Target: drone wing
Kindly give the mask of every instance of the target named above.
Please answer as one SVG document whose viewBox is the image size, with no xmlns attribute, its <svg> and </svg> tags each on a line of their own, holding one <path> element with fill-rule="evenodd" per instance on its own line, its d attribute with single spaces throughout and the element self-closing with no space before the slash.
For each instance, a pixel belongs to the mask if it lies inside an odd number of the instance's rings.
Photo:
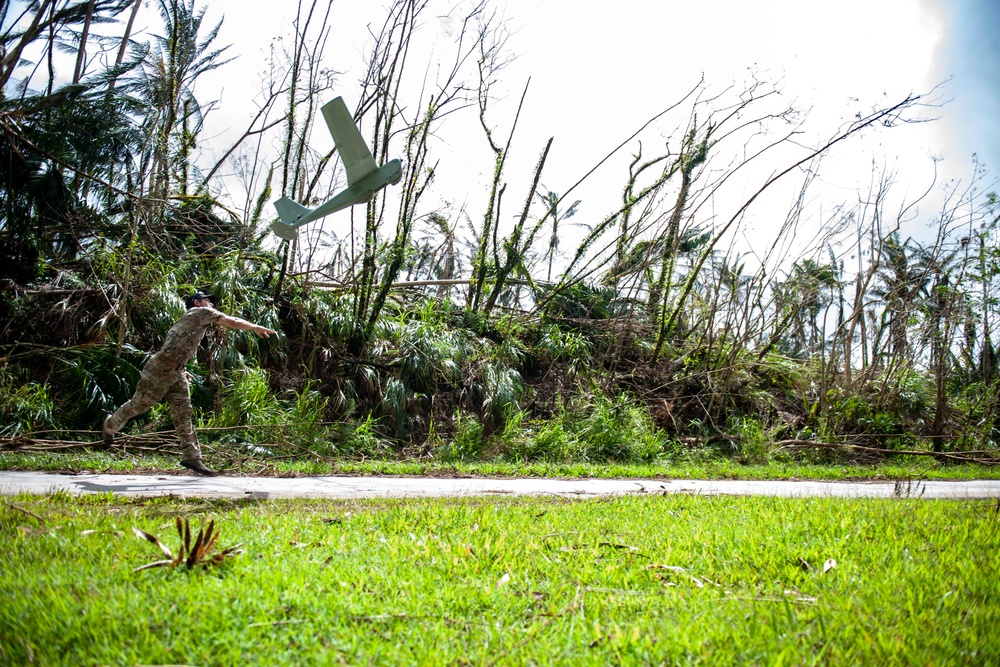
<svg viewBox="0 0 1000 667">
<path fill-rule="evenodd" d="M 348 184 L 352 185 L 365 176 L 375 171 L 377 167 L 376 163 L 359 130 L 341 97 L 337 97 L 322 107 L 322 113 L 334 140 L 338 152 L 347 174 Z"/>
</svg>

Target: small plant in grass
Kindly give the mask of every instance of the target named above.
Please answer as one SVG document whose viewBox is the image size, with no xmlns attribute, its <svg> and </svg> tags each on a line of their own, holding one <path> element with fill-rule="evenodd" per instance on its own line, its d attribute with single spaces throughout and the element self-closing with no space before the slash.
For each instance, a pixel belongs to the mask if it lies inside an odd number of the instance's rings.
<svg viewBox="0 0 1000 667">
<path fill-rule="evenodd" d="M 219 532 L 215 531 L 214 519 L 210 520 L 207 527 L 202 523 L 192 545 L 192 537 L 189 520 L 186 518 L 176 517 L 176 526 L 180 540 L 176 555 L 154 535 L 133 526 L 133 532 L 140 538 L 148 541 L 160 549 L 167 559 L 157 561 L 135 568 L 135 572 L 158 567 L 171 567 L 175 568 L 183 566 L 190 570 L 197 566 L 207 567 L 220 564 L 228 557 L 242 552 L 242 545 L 238 544 L 214 553 L 212 552 L 218 540 Z"/>
</svg>

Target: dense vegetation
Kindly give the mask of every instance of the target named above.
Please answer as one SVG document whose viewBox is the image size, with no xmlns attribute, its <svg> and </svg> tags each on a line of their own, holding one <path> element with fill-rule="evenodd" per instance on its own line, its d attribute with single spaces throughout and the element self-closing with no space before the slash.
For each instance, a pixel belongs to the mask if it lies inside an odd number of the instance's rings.
<svg viewBox="0 0 1000 667">
<path fill-rule="evenodd" d="M 308 142 L 319 108 L 339 82 L 320 56 L 329 22 L 329 3 L 302 3 L 294 35 L 274 48 L 255 117 L 232 148 L 209 158 L 197 150 L 209 102 L 195 95 L 195 81 L 212 70 L 234 66 L 195 0 L 156 0 L 162 29 L 147 43 L 130 37 L 140 0 L 41 0 L 3 8 L 0 56 L 0 435 L 6 448 L 33 450 L 91 444 L 102 415 L 129 398 L 141 367 L 183 308 L 182 295 L 197 287 L 216 293 L 220 309 L 279 330 L 279 338 L 260 341 L 239 332 L 213 331 L 191 369 L 202 437 L 247 454 L 361 457 L 430 456 L 455 462 L 485 458 L 642 462 L 694 450 L 755 463 L 779 452 L 823 458 L 925 450 L 945 460 L 993 460 L 1000 438 L 1000 378 L 995 344 L 1000 207 L 981 168 L 966 185 L 947 187 L 926 239 L 908 238 L 918 200 L 896 204 L 894 175 L 874 171 L 871 188 L 819 218 L 805 204 L 824 157 L 860 136 L 916 121 L 927 98 L 916 95 L 870 110 L 811 148 L 785 153 L 806 122 L 765 82 L 715 95 L 702 83 L 649 122 L 677 124 L 658 151 L 629 140 L 619 149 L 636 151 L 621 184 L 621 206 L 599 219 L 580 220 L 573 187 L 560 195 L 540 185 L 553 142 L 547 142 L 512 217 L 504 197 L 517 120 L 503 128 L 492 121 L 496 87 L 507 61 L 505 25 L 486 3 L 470 8 L 441 67 L 416 62 L 428 0 L 395 0 L 365 54 L 366 73 L 348 97 L 377 160 L 404 158 L 403 181 L 351 212 L 351 233 L 341 239 L 318 224 L 294 242 L 277 244 L 268 227 L 277 195 L 321 203 L 340 181 L 335 153 L 316 154 Z M 478 122 L 492 161 L 480 212 L 444 203 L 427 195 L 447 161 L 433 137 L 464 114 Z M 740 254 L 737 242 L 760 195 L 796 177 L 801 191 L 764 253 Z M 159 408 L 130 428 L 125 447 L 170 450 L 168 412 Z M 774 154 L 786 162 L 769 177 L 741 184 L 737 202 L 727 188 L 752 162 Z"/>
</svg>

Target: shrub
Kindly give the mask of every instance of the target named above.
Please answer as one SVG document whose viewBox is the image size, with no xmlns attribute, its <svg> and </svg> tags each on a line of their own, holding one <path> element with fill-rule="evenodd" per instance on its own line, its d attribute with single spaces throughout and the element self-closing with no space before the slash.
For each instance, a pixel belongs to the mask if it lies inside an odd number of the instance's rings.
<svg viewBox="0 0 1000 667">
<path fill-rule="evenodd" d="M 336 449 L 339 453 L 364 458 L 383 458 L 390 454 L 392 450 L 390 443 L 379 435 L 377 427 L 377 421 L 370 412 L 365 419 L 356 423 L 349 438 L 337 443 Z"/>
<path fill-rule="evenodd" d="M 48 392 L 47 387 L 34 382 L 16 384 L 11 376 L 4 375 L 0 377 L 0 436 L 13 437 L 39 429 L 54 426 L 53 417 L 54 403 Z"/>
<path fill-rule="evenodd" d="M 483 426 L 476 416 L 459 412 L 456 415 L 453 433 L 450 441 L 442 442 L 435 450 L 435 456 L 443 461 L 468 461 L 480 459 L 486 447 L 487 443 Z"/>
<path fill-rule="evenodd" d="M 614 399 L 599 394 L 584 409 L 576 411 L 576 417 L 573 421 L 580 426 L 571 430 L 574 442 L 568 450 L 576 458 L 593 462 L 649 462 L 661 455 L 667 443 L 664 435 L 656 429 L 644 407 L 627 396 L 620 396 Z"/>
<path fill-rule="evenodd" d="M 302 390 L 296 394 L 296 398 L 291 410 L 287 412 L 288 431 L 294 441 L 298 444 L 309 447 L 318 447 L 324 450 L 329 449 L 332 432 L 331 426 L 326 423 L 326 412 L 330 399 L 313 388 L 314 382 L 308 381 Z"/>
<path fill-rule="evenodd" d="M 742 417 L 734 420 L 730 427 L 740 436 L 738 447 L 740 462 L 747 464 L 766 462 L 768 455 L 766 432 L 760 421 L 750 417 Z"/>
</svg>

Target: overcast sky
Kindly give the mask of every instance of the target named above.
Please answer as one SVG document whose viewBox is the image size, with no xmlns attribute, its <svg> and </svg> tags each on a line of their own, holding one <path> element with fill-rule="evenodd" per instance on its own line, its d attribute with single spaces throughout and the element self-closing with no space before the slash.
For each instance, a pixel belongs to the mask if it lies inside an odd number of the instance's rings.
<svg viewBox="0 0 1000 667">
<path fill-rule="evenodd" d="M 808 112 L 806 144 L 830 136 L 857 113 L 941 86 L 932 98 L 944 105 L 924 112 L 938 121 L 869 134 L 844 146 L 824 164 L 822 206 L 852 197 L 851 188 L 870 179 L 872 161 L 898 173 L 899 196 L 905 199 L 930 187 L 936 157 L 939 180 L 971 178 L 971 157 L 975 151 L 992 173 L 1000 173 L 1000 0 L 621 0 L 585 10 L 577 3 L 530 0 L 494 0 L 512 32 L 506 48 L 516 59 L 505 72 L 490 119 L 499 136 L 506 136 L 522 90 L 531 81 L 506 176 L 509 183 L 507 214 L 521 207 L 536 159 L 549 136 L 556 138 L 541 183 L 560 194 L 655 114 L 677 101 L 703 77 L 710 93 L 745 85 L 750 72 L 781 87 L 784 101 Z M 271 40 L 291 33 L 295 3 L 266 0 L 213 0 L 207 4 L 206 24 L 225 18 L 217 43 L 232 45 L 228 53 L 238 59 L 200 80 L 197 92 L 201 101 L 219 100 L 208 120 L 202 150 L 225 151 L 256 110 L 253 101 Z M 471 113 L 464 121 L 455 119 L 438 138 L 443 167 L 434 195 L 480 218 L 492 161 Z M 335 1 L 325 65 L 340 73 L 334 94 L 342 94 L 352 109 L 371 29 L 377 31 L 384 19 L 384 3 Z M 615 210 L 636 140 L 574 192 L 571 199 L 582 199 L 580 218 L 592 222 Z M 424 49 L 441 55 L 457 27 L 455 2 L 431 0 L 418 38 Z M 676 120 L 649 128 L 641 137 L 646 156 L 667 144 L 677 148 Z M 744 195 L 792 156 L 789 152 L 742 185 Z M 146 3 L 138 21 L 158 33 L 155 5 Z M 312 139 L 316 150 L 325 151 L 332 143 L 321 124 Z M 766 205 L 785 210 L 793 191 L 778 191 Z M 425 65 L 415 63 L 409 72 L 419 81 Z M 759 220 L 770 217 L 766 210 L 758 210 Z"/>
<path fill-rule="evenodd" d="M 556 137 L 542 183 L 551 190 L 562 192 L 651 117 L 677 100 L 703 77 L 711 92 L 746 83 L 749 71 L 780 85 L 786 100 L 809 112 L 807 125 L 817 138 L 828 137 L 858 112 L 942 85 L 933 98 L 944 105 L 922 115 L 940 117 L 933 123 L 866 135 L 862 140 L 844 146 L 826 164 L 829 201 L 851 198 L 850 187 L 870 179 L 872 161 L 898 172 L 900 198 L 911 197 L 931 186 L 936 157 L 939 181 L 970 178 L 973 152 L 995 172 L 1000 160 L 1000 74 L 996 25 L 1000 27 L 1000 1 L 994 0 L 717 0 L 702 2 L 667 0 L 620 0 L 599 11 L 568 3 L 531 0 L 497 0 L 512 33 L 507 46 L 516 59 L 503 75 L 504 99 L 496 104 L 491 120 L 504 138 L 527 78 L 531 81 L 507 174 L 510 188 L 508 213 L 519 207 L 538 156 L 548 136 Z M 213 146 L 226 144 L 225 126 L 241 124 L 252 109 L 248 103 L 270 39 L 290 31 L 294 3 L 212 0 L 208 19 L 226 15 L 220 38 L 240 59 L 200 86 L 199 96 L 219 95 L 220 104 L 209 125 Z M 481 135 L 442 132 L 440 149 L 455 169 L 440 176 L 437 195 L 480 216 L 484 185 L 492 166 Z M 342 90 L 350 108 L 370 29 L 377 30 L 385 16 L 379 3 L 335 3 L 327 65 L 341 73 Z M 615 209 L 635 142 L 572 195 L 584 201 L 580 218 L 598 219 Z M 425 40 L 440 49 L 456 28 L 456 10 L 445 16 L 449 3 L 433 1 L 422 29 Z M 671 127 L 659 127 L 643 135 L 645 152 L 670 138 Z M 792 192 L 779 190 L 768 206 L 786 207 Z M 321 151 L 331 145 L 321 125 L 313 144 Z M 932 217 L 929 202 L 921 217 Z"/>
</svg>

